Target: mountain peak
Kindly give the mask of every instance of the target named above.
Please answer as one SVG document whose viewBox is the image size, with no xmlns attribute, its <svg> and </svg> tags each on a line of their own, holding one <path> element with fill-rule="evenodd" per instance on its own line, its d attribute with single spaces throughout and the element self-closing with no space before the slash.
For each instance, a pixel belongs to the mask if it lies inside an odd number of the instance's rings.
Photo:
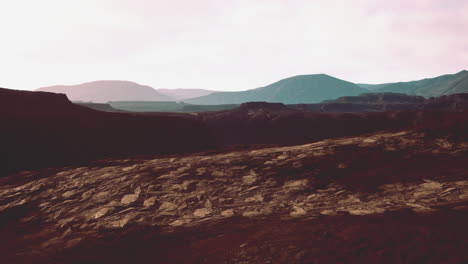
<svg viewBox="0 0 468 264">
<path fill-rule="evenodd" d="M 282 80 L 295 79 L 304 79 L 321 78 L 325 78 L 338 79 L 334 77 L 323 73 L 318 73 L 320 74 L 308 74 L 298 75 L 286 78 Z"/>
</svg>

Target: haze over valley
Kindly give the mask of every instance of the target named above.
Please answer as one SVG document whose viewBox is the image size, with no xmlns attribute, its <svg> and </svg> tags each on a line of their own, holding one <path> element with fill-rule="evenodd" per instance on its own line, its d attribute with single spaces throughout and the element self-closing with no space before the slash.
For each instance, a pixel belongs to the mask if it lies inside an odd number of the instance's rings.
<svg viewBox="0 0 468 264">
<path fill-rule="evenodd" d="M 62 86 L 55 86 L 38 88 L 37 91 L 43 91 L 66 94 L 71 101 L 103 103 L 114 101 L 175 101 L 198 105 L 211 105 L 238 104 L 257 101 L 276 102 L 287 104 L 296 104 L 319 103 L 325 100 L 332 100 L 344 96 L 352 96 L 372 92 L 380 93 L 385 92 L 399 93 L 422 96 L 427 98 L 437 96 L 468 92 L 468 71 L 464 70 L 457 73 L 440 76 L 417 81 L 370 85 L 364 84 L 356 84 L 335 78 L 325 74 L 315 74 L 290 77 L 260 88 L 236 92 L 223 92 L 198 89 L 157 89 L 126 81 L 96 81 L 78 85 Z"/>
</svg>

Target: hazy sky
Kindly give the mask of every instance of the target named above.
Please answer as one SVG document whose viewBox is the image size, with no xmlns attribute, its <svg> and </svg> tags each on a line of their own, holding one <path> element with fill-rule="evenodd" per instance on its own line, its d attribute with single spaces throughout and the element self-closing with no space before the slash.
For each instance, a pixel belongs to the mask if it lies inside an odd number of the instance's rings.
<svg viewBox="0 0 468 264">
<path fill-rule="evenodd" d="M 410 80 L 457 72 L 468 67 L 468 0 L 249 0 L 0 0 L 0 87 L 29 89 L 58 84 L 75 84 L 96 80 L 129 80 L 159 88 L 200 88 L 220 90 L 244 90 L 266 85 L 283 78 L 299 74 L 326 73 L 348 81 L 372 83 Z"/>
</svg>

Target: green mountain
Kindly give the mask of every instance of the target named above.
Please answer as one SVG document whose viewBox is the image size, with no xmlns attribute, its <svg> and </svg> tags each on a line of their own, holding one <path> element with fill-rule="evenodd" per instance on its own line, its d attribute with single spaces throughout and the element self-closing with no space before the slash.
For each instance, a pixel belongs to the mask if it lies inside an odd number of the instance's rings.
<svg viewBox="0 0 468 264">
<path fill-rule="evenodd" d="M 316 74 L 312 75 L 303 75 L 287 78 L 267 86 L 245 91 L 233 92 L 218 92 L 205 96 L 185 100 L 186 103 L 205 105 L 224 104 L 238 104 L 246 102 L 260 101 L 269 102 L 277 102 L 286 104 L 317 103 L 326 100 L 333 99 L 344 96 L 358 95 L 362 93 L 368 92 L 368 90 L 360 87 L 353 83 L 342 80 L 323 74 Z"/>
<path fill-rule="evenodd" d="M 460 93 L 468 93 L 468 71 L 464 70 L 455 74 L 450 74 L 439 76 L 438 77 L 408 82 L 404 82 L 380 84 L 373 85 L 367 84 L 358 84 L 363 88 L 365 88 L 377 93 L 382 92 L 386 92 L 403 93 L 411 95 L 417 95 L 427 97 L 431 97 L 451 94 Z"/>
</svg>

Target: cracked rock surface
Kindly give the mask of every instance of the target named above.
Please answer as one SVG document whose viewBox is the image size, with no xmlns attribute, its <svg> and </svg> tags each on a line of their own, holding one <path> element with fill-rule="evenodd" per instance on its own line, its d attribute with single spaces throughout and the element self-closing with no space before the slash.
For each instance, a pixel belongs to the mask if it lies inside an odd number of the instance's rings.
<svg viewBox="0 0 468 264">
<path fill-rule="evenodd" d="M 418 132 L 398 132 L 329 140 L 303 145 L 216 154 L 199 154 L 155 159 L 111 160 L 87 167 L 70 167 L 43 172 L 29 171 L 4 179 L 0 187 L 1 255 L 2 263 L 127 263 L 133 261 L 144 263 L 390 263 L 460 263 L 468 258 L 459 247 L 466 246 L 467 228 L 462 222 L 468 220 L 468 182 L 466 166 L 468 159 L 468 143 L 443 136 L 431 136 Z M 18 176 L 26 179 L 17 182 Z M 424 243 L 434 243 L 426 248 Z M 401 244 L 393 246 L 384 243 Z M 430 242 L 437 237 L 438 242 Z"/>
</svg>

